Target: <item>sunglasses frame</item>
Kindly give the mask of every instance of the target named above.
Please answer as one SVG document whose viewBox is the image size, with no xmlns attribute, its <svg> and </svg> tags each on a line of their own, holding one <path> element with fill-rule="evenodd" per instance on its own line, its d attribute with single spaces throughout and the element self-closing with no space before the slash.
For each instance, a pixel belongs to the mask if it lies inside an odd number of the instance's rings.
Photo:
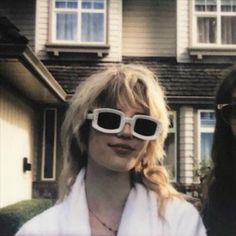
<svg viewBox="0 0 236 236">
<path fill-rule="evenodd" d="M 121 111 L 115 109 L 109 108 L 98 108 L 93 110 L 93 113 L 88 113 L 87 115 L 87 119 L 92 120 L 92 127 L 97 130 L 104 133 L 111 134 L 115 134 L 121 132 L 126 124 L 130 124 L 130 126 L 131 134 L 136 137 L 143 140 L 153 140 L 157 138 L 159 136 L 161 128 L 161 123 L 157 120 L 147 115 L 143 115 L 139 114 L 135 115 L 132 117 L 126 117 L 124 113 Z M 106 129 L 98 125 L 98 117 L 101 112 L 109 112 L 120 116 L 121 119 L 119 127 L 115 129 Z M 136 133 L 134 129 L 135 127 L 136 120 L 142 118 L 153 122 L 156 123 L 157 127 L 155 132 L 153 135 L 149 136 L 142 135 L 138 133 Z"/>
<path fill-rule="evenodd" d="M 224 115 L 223 114 L 223 108 L 229 106 L 235 105 L 236 107 L 236 103 L 227 103 L 223 104 L 217 104 L 217 108 L 221 113 L 222 119 L 228 124 L 230 124 L 230 121 L 226 119 Z"/>
</svg>

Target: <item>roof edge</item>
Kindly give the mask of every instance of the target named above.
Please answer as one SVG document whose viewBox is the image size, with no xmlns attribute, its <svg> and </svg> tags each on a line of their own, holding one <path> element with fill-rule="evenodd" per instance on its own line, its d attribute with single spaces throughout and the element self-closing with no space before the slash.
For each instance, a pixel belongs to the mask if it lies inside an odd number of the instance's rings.
<svg viewBox="0 0 236 236">
<path fill-rule="evenodd" d="M 61 101 L 65 102 L 67 94 L 61 86 L 54 78 L 43 63 L 40 61 L 30 48 L 30 47 L 27 46 L 25 50 L 23 52 L 21 56 L 21 58 L 26 64 L 27 65 L 31 67 L 31 70 L 33 70 L 33 72 L 40 76 L 41 81 L 48 87 L 49 87 L 52 92 L 58 97 L 59 97 Z"/>
</svg>

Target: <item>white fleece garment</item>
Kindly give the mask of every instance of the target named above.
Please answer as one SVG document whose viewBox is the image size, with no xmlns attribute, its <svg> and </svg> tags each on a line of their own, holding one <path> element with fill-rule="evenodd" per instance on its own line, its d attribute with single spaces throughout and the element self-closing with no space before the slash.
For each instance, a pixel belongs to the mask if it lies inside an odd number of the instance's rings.
<svg viewBox="0 0 236 236">
<path fill-rule="evenodd" d="M 167 202 L 165 209 L 165 223 L 158 217 L 157 202 L 157 198 L 156 193 L 147 189 L 142 185 L 137 183 L 130 192 L 122 215 L 121 222 L 119 227 L 118 236 L 206 236 L 206 232 L 201 219 L 196 209 L 188 202 L 176 199 Z M 80 171 L 69 195 L 63 202 L 50 208 L 32 219 L 22 226 L 15 236 L 57 236 L 61 235 L 68 236 L 90 236 L 91 234 L 89 219 L 89 215 L 85 191 L 85 186 L 84 179 L 85 171 L 84 169 Z"/>
</svg>

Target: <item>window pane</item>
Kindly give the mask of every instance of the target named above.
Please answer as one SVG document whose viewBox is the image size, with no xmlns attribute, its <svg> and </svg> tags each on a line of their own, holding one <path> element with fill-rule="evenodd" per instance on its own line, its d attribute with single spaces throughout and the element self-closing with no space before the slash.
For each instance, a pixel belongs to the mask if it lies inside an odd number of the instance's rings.
<svg viewBox="0 0 236 236">
<path fill-rule="evenodd" d="M 200 17 L 197 19 L 198 37 L 198 42 L 201 43 L 216 43 L 216 18 L 210 17 Z"/>
<path fill-rule="evenodd" d="M 235 12 L 236 12 L 236 0 L 232 0 L 232 11 Z"/>
<path fill-rule="evenodd" d="M 195 10 L 198 11 L 210 11 L 210 12 L 218 10 L 217 9 L 217 0 L 195 0 Z"/>
<path fill-rule="evenodd" d="M 221 0 L 221 11 L 226 12 L 231 12 L 231 0 Z"/>
<path fill-rule="evenodd" d="M 214 128 L 215 122 L 215 116 L 214 112 L 201 112 L 200 119 L 201 117 L 201 128 Z"/>
<path fill-rule="evenodd" d="M 77 38 L 77 15 L 75 12 L 74 14 L 58 13 L 56 17 L 56 30 L 57 28 L 56 35 L 56 39 L 59 40 L 76 40 Z"/>
<path fill-rule="evenodd" d="M 55 124 L 56 120 L 55 115 L 55 110 L 47 110 L 45 114 L 45 122 L 44 145 L 44 151 L 43 149 L 44 154 L 44 158 L 43 175 L 44 178 L 53 178 L 54 157 L 55 153 L 54 154 L 55 136 Z"/>
<path fill-rule="evenodd" d="M 195 10 L 198 11 L 205 11 L 205 0 L 196 0 L 195 3 Z"/>
<path fill-rule="evenodd" d="M 164 164 L 168 170 L 170 174 L 171 179 L 174 179 L 176 176 L 176 149 L 175 134 L 173 133 L 169 133 L 167 138 L 165 142 L 166 159 L 165 157 L 164 162 Z"/>
<path fill-rule="evenodd" d="M 82 0 L 82 9 L 104 9 L 104 0 Z"/>
<path fill-rule="evenodd" d="M 222 19 L 221 25 L 222 29 L 222 33 L 221 37 L 222 41 L 222 44 L 236 44 L 236 17 L 230 16 L 223 16 Z"/>
<path fill-rule="evenodd" d="M 82 42 L 103 42 L 104 40 L 104 14 L 102 13 L 82 13 L 82 32 L 81 39 L 82 37 Z"/>
<path fill-rule="evenodd" d="M 212 12 L 212 11 L 216 11 L 217 7 L 217 3 L 215 2 L 218 0 L 207 0 L 206 5 L 206 10 Z"/>
<path fill-rule="evenodd" d="M 55 4 L 56 8 L 77 8 L 78 6 L 78 1 L 76 0 L 56 0 Z"/>
<path fill-rule="evenodd" d="M 201 160 L 204 161 L 209 161 L 211 158 L 211 150 L 213 139 L 213 133 L 201 133 Z"/>
</svg>

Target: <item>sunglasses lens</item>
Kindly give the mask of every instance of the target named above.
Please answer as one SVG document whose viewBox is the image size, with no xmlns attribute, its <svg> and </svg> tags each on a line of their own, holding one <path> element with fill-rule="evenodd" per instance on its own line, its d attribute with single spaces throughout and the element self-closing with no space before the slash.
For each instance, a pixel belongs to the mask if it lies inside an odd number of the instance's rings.
<svg viewBox="0 0 236 236">
<path fill-rule="evenodd" d="M 157 123 L 153 121 L 146 119 L 140 118 L 139 117 L 136 121 L 134 129 L 135 132 L 141 135 L 146 136 L 151 136 L 155 134 L 157 127 Z"/>
<path fill-rule="evenodd" d="M 121 116 L 118 114 L 117 114 L 110 112 L 100 112 L 98 116 L 97 122 L 98 126 L 99 126 L 105 129 L 111 130 L 119 128 L 121 121 Z"/>
<path fill-rule="evenodd" d="M 236 119 L 236 104 L 229 104 L 231 105 L 224 106 L 222 109 L 222 115 L 224 120 L 229 123 L 231 121 L 229 120 Z"/>
</svg>

